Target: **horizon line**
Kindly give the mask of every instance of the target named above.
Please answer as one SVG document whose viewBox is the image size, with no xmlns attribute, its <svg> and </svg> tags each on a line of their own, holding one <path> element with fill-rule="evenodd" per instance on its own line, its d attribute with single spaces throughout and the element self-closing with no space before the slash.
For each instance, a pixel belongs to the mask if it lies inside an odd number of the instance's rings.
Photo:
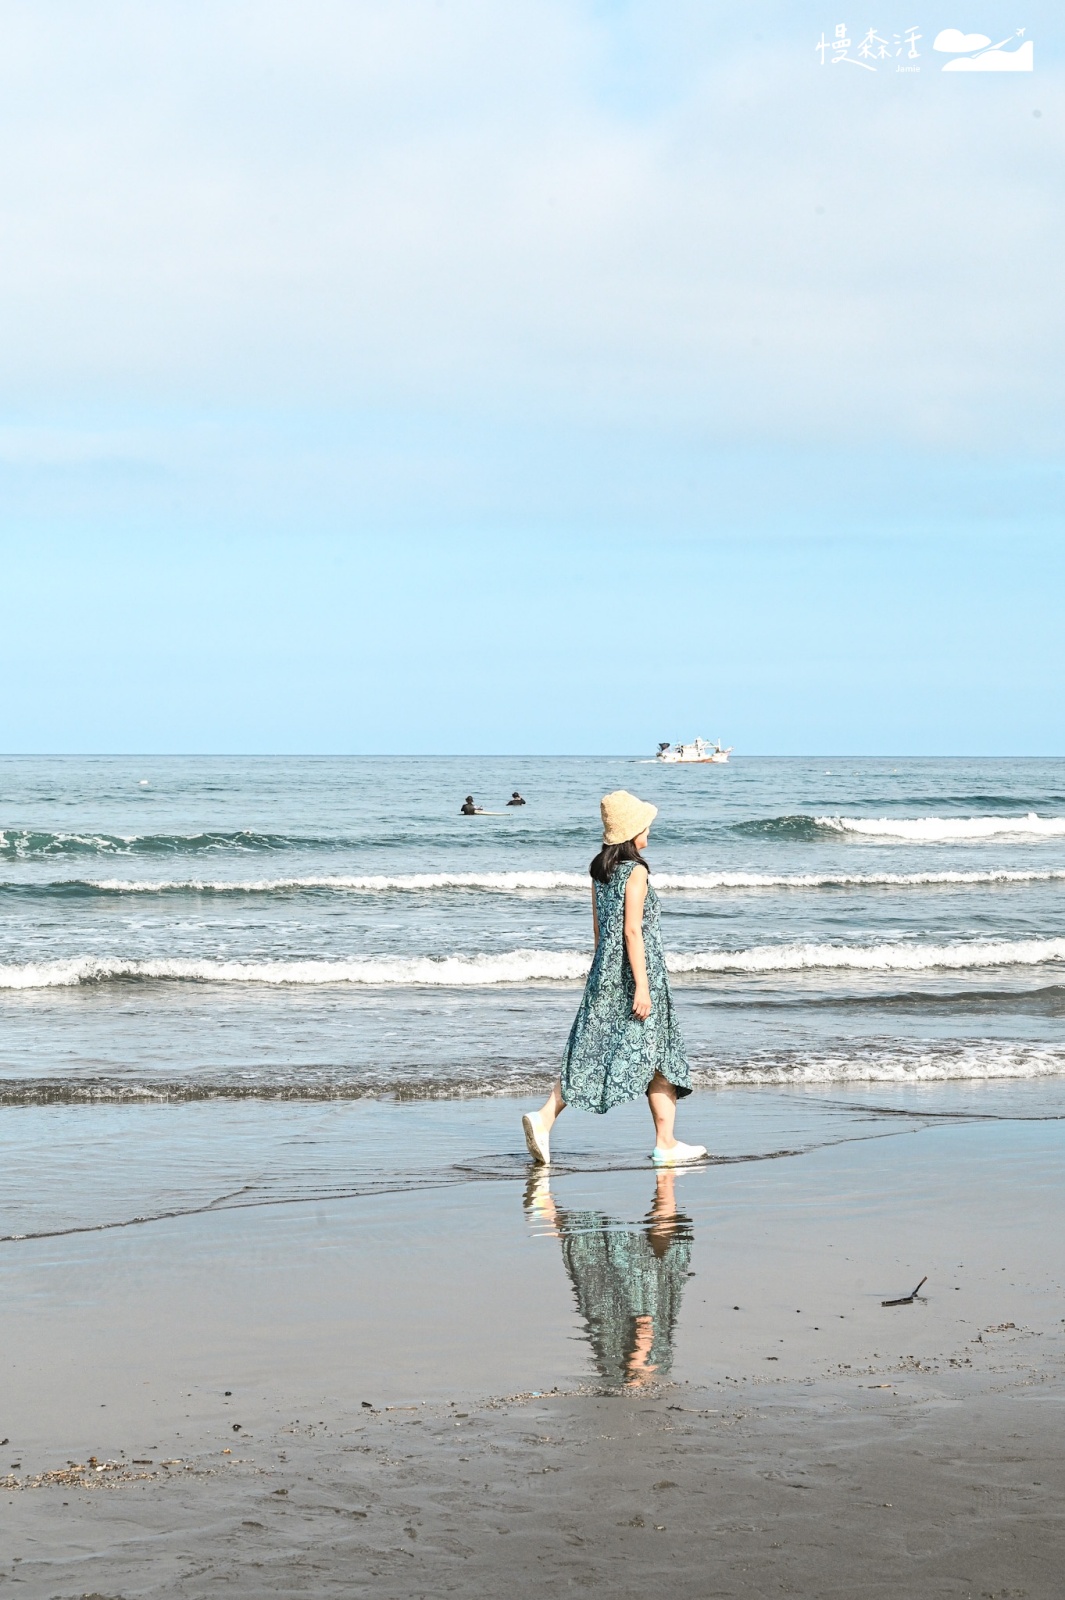
<svg viewBox="0 0 1065 1600">
<path fill-rule="evenodd" d="M 655 756 L 633 751 L 570 752 L 520 751 L 430 751 L 300 751 L 182 750 L 152 751 L 132 750 L 104 750 L 0 751 L 0 760 L 92 760 L 175 760 L 179 759 L 224 760 L 627 760 L 666 767 L 677 763 L 658 762 Z M 738 761 L 854 761 L 860 762 L 909 761 L 1044 761 L 1065 760 L 1065 753 L 988 754 L 980 751 L 963 754 L 850 754 L 845 752 L 827 753 L 814 751 L 801 754 L 747 753 L 739 755 Z M 712 763 L 718 767 L 738 764 L 734 759 L 726 763 Z"/>
</svg>

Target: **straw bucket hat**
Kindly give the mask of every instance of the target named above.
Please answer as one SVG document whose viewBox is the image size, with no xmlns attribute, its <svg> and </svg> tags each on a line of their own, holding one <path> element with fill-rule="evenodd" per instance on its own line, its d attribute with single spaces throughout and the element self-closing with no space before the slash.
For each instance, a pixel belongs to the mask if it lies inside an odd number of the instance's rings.
<svg viewBox="0 0 1065 1600">
<path fill-rule="evenodd" d="M 636 838 L 648 828 L 657 814 L 657 807 L 641 800 L 625 790 L 620 790 L 604 796 L 601 801 L 601 813 L 603 825 L 603 844 L 616 845 Z"/>
</svg>

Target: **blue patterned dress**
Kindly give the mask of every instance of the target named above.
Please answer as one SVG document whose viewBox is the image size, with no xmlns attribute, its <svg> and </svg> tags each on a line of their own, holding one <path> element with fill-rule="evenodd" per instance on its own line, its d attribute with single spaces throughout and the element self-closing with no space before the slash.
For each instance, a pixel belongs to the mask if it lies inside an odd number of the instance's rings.
<svg viewBox="0 0 1065 1600">
<path fill-rule="evenodd" d="M 643 1095 L 658 1072 L 677 1089 L 678 1098 L 691 1093 L 690 1076 L 670 991 L 661 941 L 659 901 L 653 887 L 648 883 L 644 911 L 643 932 L 652 1010 L 646 1021 L 632 1015 L 635 981 L 624 945 L 624 906 L 626 885 L 636 862 L 620 862 L 607 884 L 594 883 L 599 931 L 599 940 L 581 1003 L 564 1052 L 561 1073 L 561 1091 L 565 1104 L 598 1114 Z"/>
</svg>

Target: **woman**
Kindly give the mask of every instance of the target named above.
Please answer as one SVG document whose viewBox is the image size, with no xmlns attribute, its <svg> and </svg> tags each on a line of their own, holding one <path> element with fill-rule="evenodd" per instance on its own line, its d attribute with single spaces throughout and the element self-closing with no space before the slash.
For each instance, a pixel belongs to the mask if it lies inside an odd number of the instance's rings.
<svg viewBox="0 0 1065 1600">
<path fill-rule="evenodd" d="M 603 848 L 590 864 L 595 951 L 585 991 L 564 1054 L 561 1074 L 543 1108 L 522 1118 L 528 1150 L 538 1164 L 550 1163 L 550 1131 L 567 1104 L 599 1114 L 646 1093 L 657 1134 L 653 1162 L 667 1166 L 705 1158 L 706 1147 L 683 1144 L 673 1136 L 677 1099 L 691 1093 L 689 1072 L 673 1007 L 661 944 L 658 901 L 642 854 L 657 808 L 622 790 L 602 798 Z"/>
</svg>

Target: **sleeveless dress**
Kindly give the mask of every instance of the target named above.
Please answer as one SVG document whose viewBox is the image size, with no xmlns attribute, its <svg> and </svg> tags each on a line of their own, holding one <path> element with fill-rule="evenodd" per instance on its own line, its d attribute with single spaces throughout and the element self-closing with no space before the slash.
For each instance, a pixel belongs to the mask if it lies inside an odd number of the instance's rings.
<svg viewBox="0 0 1065 1600">
<path fill-rule="evenodd" d="M 670 991 L 661 941 L 659 901 L 652 885 L 648 884 L 643 919 L 645 954 L 652 1008 L 649 1018 L 640 1021 L 631 1014 L 636 984 L 625 949 L 623 932 L 625 888 L 636 862 L 620 862 L 607 883 L 594 882 L 599 939 L 583 997 L 564 1052 L 560 1080 L 565 1104 L 600 1114 L 644 1094 L 658 1072 L 677 1089 L 678 1098 L 691 1093 L 690 1076 Z"/>
</svg>

